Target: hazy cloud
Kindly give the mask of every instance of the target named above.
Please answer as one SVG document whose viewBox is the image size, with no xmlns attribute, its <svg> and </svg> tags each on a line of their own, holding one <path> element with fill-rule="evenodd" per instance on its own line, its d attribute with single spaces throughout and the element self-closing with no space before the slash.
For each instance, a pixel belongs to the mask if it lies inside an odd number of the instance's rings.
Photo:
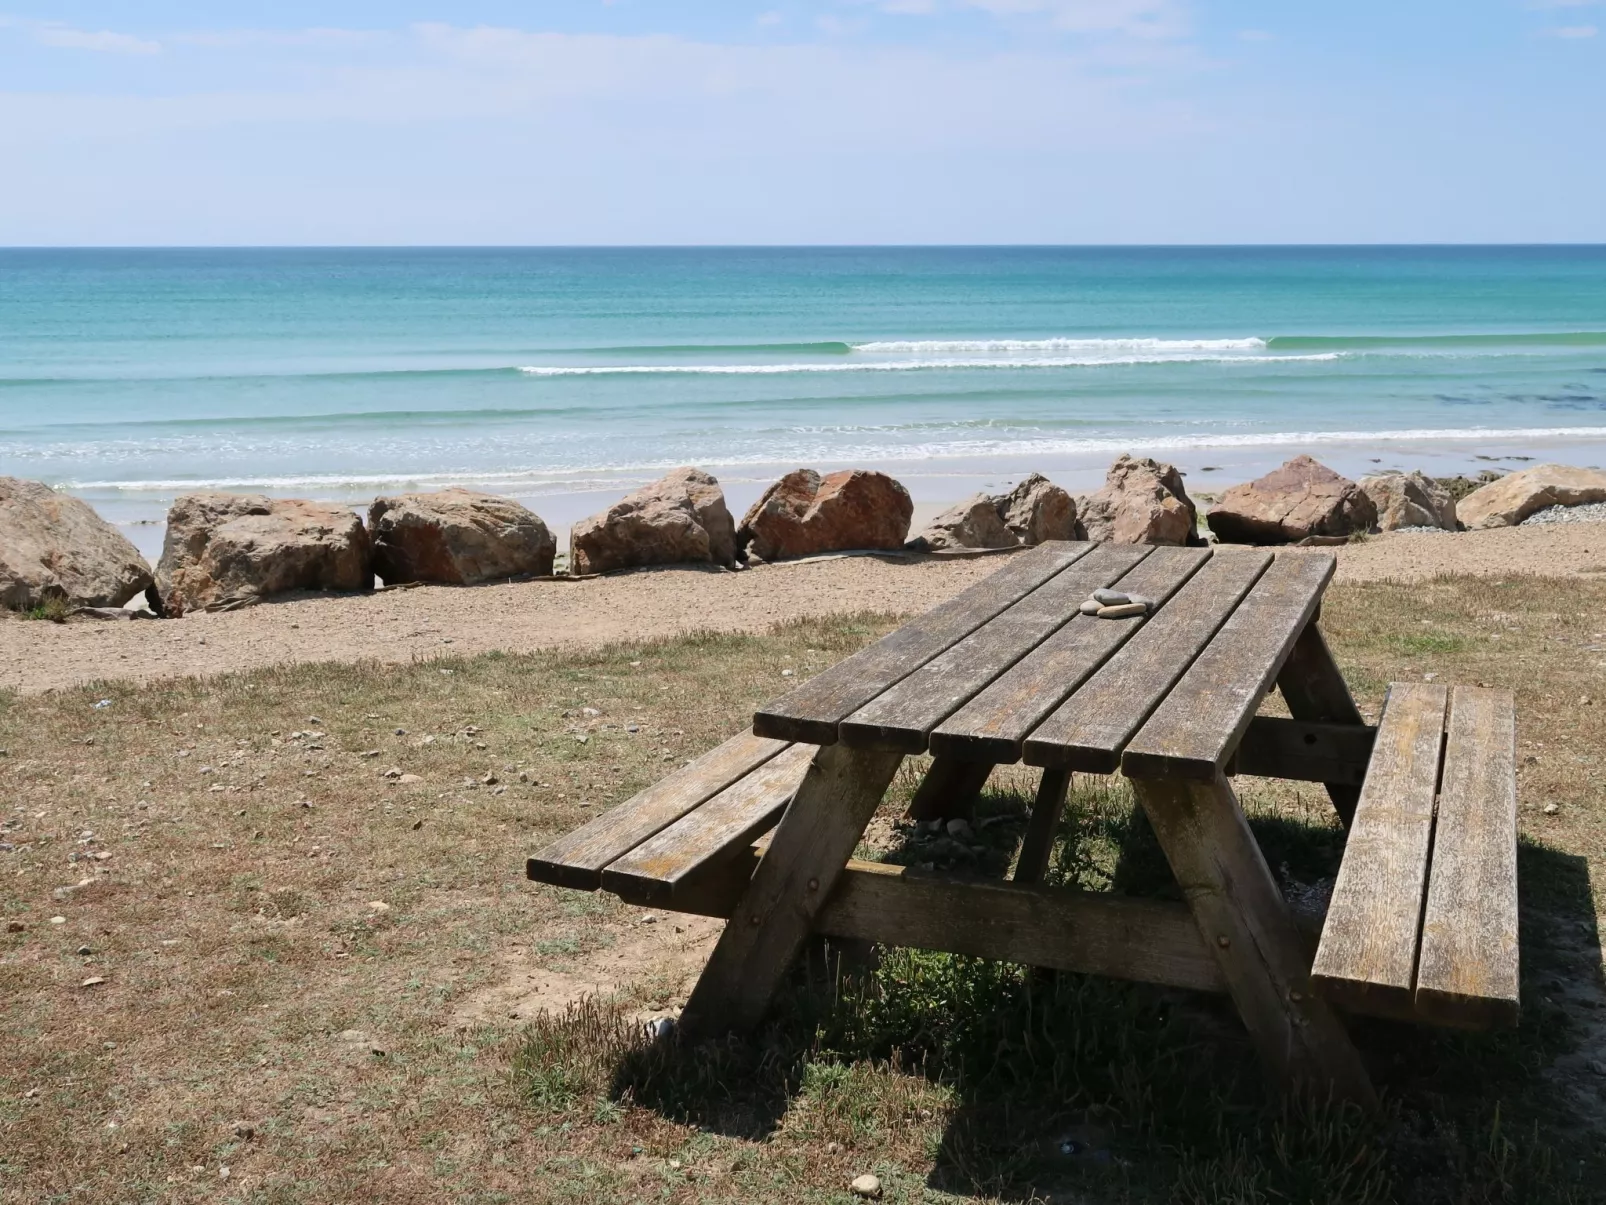
<svg viewBox="0 0 1606 1205">
<path fill-rule="evenodd" d="M 1584 39 L 1596 37 L 1598 31 L 1597 27 L 1593 25 L 1570 26 L 1549 28 L 1543 31 L 1544 35 L 1564 39 Z"/>
<path fill-rule="evenodd" d="M 56 48 L 82 50 L 105 53 L 145 55 L 159 53 L 163 47 L 159 42 L 108 30 L 95 31 L 78 29 L 59 22 L 31 20 L 5 17 L 0 19 L 0 27 L 19 28 L 28 33 L 37 43 Z"/>
</svg>

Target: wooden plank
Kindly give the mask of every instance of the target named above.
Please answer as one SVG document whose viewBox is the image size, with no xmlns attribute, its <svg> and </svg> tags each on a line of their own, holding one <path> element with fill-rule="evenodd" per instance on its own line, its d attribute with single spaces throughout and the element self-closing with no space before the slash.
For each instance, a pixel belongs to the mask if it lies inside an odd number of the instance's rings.
<svg viewBox="0 0 1606 1205">
<path fill-rule="evenodd" d="M 767 704 L 756 713 L 753 730 L 756 735 L 821 745 L 836 743 L 839 721 L 931 660 L 1091 551 L 1094 546 L 1086 542 L 1049 541 L 1012 557 L 1004 567 L 949 600 L 819 674 L 787 694 Z"/>
<path fill-rule="evenodd" d="M 1312 722 L 1261 715 L 1254 715 L 1227 769 L 1229 773 L 1352 786 L 1358 789 L 1366 779 L 1368 763 L 1373 751 L 1376 730 L 1372 725 Z"/>
<path fill-rule="evenodd" d="M 929 744 L 935 754 L 1001 763 L 1018 762 L 1025 737 L 1147 621 L 1145 616 L 1114 620 L 1076 615 L 932 731 Z M 1162 605 L 1211 557 L 1210 548 L 1158 548 L 1113 584 L 1118 589 L 1147 596 Z"/>
<path fill-rule="evenodd" d="M 820 748 L 721 936 L 681 1016 L 682 1031 L 694 1038 L 729 1031 L 749 1031 L 760 1021 L 813 926 L 814 919 L 829 894 L 901 762 L 901 753 L 834 746 Z"/>
<path fill-rule="evenodd" d="M 527 861 L 527 878 L 584 891 L 600 887 L 602 869 L 786 749 L 786 742 L 742 733 L 552 844 Z"/>
<path fill-rule="evenodd" d="M 1314 618 L 1302 632 L 1278 677 L 1278 686 L 1294 719 L 1353 725 L 1363 724 L 1364 720 Z M 1326 783 L 1330 799 L 1346 828 L 1351 822 L 1359 797 L 1359 782 L 1334 780 Z"/>
<path fill-rule="evenodd" d="M 1122 752 L 1122 771 L 1132 777 L 1182 776 L 1208 782 L 1219 774 L 1318 605 L 1336 564 L 1331 554 L 1282 554 L 1265 572 Z"/>
<path fill-rule="evenodd" d="M 990 763 L 960 760 L 936 757 L 916 791 L 907 810 L 907 815 L 914 820 L 948 819 L 971 816 L 976 798 L 984 787 L 993 767 Z"/>
<path fill-rule="evenodd" d="M 1066 801 L 1071 778 L 1071 771 L 1049 767 L 1043 771 L 1016 863 L 1012 881 L 1021 884 L 1040 882 L 1046 873 L 1052 853 L 1057 829 Z"/>
<path fill-rule="evenodd" d="M 1113 584 L 1154 550 L 1147 546 L 1100 544 L 1073 565 L 848 716 L 838 725 L 839 740 L 857 747 L 881 747 L 916 753 L 926 750 L 928 733 L 979 691 L 1079 613 L 1077 609 L 1093 590 Z"/>
<path fill-rule="evenodd" d="M 1201 937 L 1213 954 L 1271 1080 L 1285 1090 L 1311 1090 L 1370 1105 L 1376 1099 L 1361 1060 L 1339 1020 L 1310 987 L 1310 956 L 1228 782 L 1219 774 L 1209 782 L 1178 778 L 1134 779 L 1134 788 L 1190 907 Z"/>
<path fill-rule="evenodd" d="M 1202 991 L 1226 992 L 1226 983 L 1184 905 L 1027 884 L 956 880 L 909 868 L 852 859 L 843 870 L 832 893 L 815 920 L 815 932 L 830 937 L 956 953 Z M 670 909 L 726 918 L 734 912 L 760 855 L 756 848 L 706 878 L 701 895 L 675 899 Z M 644 904 L 652 901 L 621 893 L 626 902 Z"/>
<path fill-rule="evenodd" d="M 1405 1018 L 1413 1015 L 1413 983 L 1448 697 L 1446 687 L 1423 683 L 1394 683 L 1390 688 L 1371 763 L 1349 833 L 1311 976 L 1319 992 L 1331 1002 L 1360 1012 Z"/>
<path fill-rule="evenodd" d="M 1513 699 L 1510 691 L 1458 686 L 1452 692 L 1415 997 L 1418 1017 L 1439 1024 L 1476 1028 L 1516 1024 L 1519 1012 L 1519 947 L 1516 848 L 1515 722 Z"/>
<path fill-rule="evenodd" d="M 1022 756 L 1028 764 L 1058 767 L 1094 773 L 1113 773 L 1119 766 L 1119 753 L 1273 560 L 1272 555 L 1262 551 L 1217 549 L 1211 559 L 1088 680 L 1031 732 L 1022 746 Z"/>
<path fill-rule="evenodd" d="M 602 889 L 622 894 L 627 889 L 648 904 L 667 905 L 682 884 L 693 880 L 712 863 L 741 854 L 759 834 L 773 827 L 794 795 L 816 751 L 812 746 L 793 745 L 602 870 Z"/>
</svg>

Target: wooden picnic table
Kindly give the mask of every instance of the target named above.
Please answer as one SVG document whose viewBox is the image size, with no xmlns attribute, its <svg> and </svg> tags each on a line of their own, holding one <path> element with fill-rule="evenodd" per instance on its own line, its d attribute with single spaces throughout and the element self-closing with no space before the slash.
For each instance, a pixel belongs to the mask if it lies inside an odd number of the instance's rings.
<svg viewBox="0 0 1606 1205">
<path fill-rule="evenodd" d="M 1271 1077 L 1280 1084 L 1316 1083 L 1354 1100 L 1373 1099 L 1366 1071 L 1329 996 L 1351 1008 L 1467 1026 L 1509 1021 L 1516 1009 L 1515 792 L 1500 741 L 1510 745 L 1509 699 L 1467 689 L 1452 708 L 1445 687 L 1403 689 L 1383 740 L 1362 718 L 1318 628 L 1319 609 L 1336 564 L 1328 553 L 1051 542 L 1013 556 L 998 572 L 759 709 L 747 733 L 530 859 L 529 877 L 584 889 L 610 889 L 629 901 L 730 918 L 680 1020 L 684 1034 L 752 1029 L 762 1018 L 811 932 L 955 952 L 1230 994 Z M 1002 882 L 852 860 L 851 855 L 905 756 L 934 755 L 911 809 L 920 819 L 963 815 L 995 765 L 1022 762 L 1043 769 L 1013 878 Z M 1240 773 L 1323 783 L 1343 823 L 1366 831 L 1364 864 L 1342 870 L 1334 907 L 1348 918 L 1316 960 L 1329 992 L 1315 990 L 1311 943 L 1297 926 L 1247 822 L 1229 778 Z M 1127 775 L 1177 879 L 1185 904 L 1044 886 L 1042 882 L 1073 771 Z M 1433 805 L 1440 777 L 1468 784 L 1462 872 L 1427 879 Z M 1153 600 L 1147 615 L 1103 619 L 1078 609 L 1094 590 L 1111 587 Z M 1489 739 L 1462 741 L 1450 765 L 1441 731 L 1451 713 Z M 1292 718 L 1256 715 L 1272 687 L 1279 688 Z M 1388 744 L 1387 768 L 1369 780 L 1374 745 Z"/>
</svg>

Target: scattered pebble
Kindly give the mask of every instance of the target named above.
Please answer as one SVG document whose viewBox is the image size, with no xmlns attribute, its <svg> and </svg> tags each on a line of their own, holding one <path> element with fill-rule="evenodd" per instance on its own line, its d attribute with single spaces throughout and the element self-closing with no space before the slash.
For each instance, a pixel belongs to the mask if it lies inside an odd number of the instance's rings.
<svg viewBox="0 0 1606 1205">
<path fill-rule="evenodd" d="M 868 1199 L 879 1199 L 882 1194 L 882 1186 L 879 1178 L 872 1174 L 866 1174 L 856 1177 L 850 1184 L 851 1191 L 857 1196 Z"/>
<path fill-rule="evenodd" d="M 957 818 L 948 821 L 945 826 L 948 834 L 958 840 L 966 840 L 973 836 L 972 826 L 964 818 Z"/>
<path fill-rule="evenodd" d="M 112 706 L 112 699 L 101 699 L 92 704 L 92 709 L 102 709 Z"/>
<path fill-rule="evenodd" d="M 83 980 L 80 985 L 81 989 L 101 985 L 107 982 L 106 978 L 102 976 L 92 976 Z"/>
<path fill-rule="evenodd" d="M 49 923 L 56 925 L 65 924 L 66 918 L 63 916 L 58 915 L 50 918 Z"/>
<path fill-rule="evenodd" d="M 1543 525 L 1559 523 L 1606 522 L 1606 501 L 1572 506 L 1554 506 L 1538 511 L 1524 520 L 1521 525 Z"/>
<path fill-rule="evenodd" d="M 382 914 L 390 912 L 390 905 L 383 901 L 369 901 L 368 907 L 371 911 L 377 914 Z"/>
<path fill-rule="evenodd" d="M 416 774 L 408 773 L 402 773 L 395 781 L 403 785 L 410 785 L 420 783 L 424 780 L 422 777 Z"/>
<path fill-rule="evenodd" d="M 1127 593 L 1111 589 L 1097 589 L 1090 595 L 1091 599 L 1098 602 L 1102 605 L 1123 605 L 1128 603 L 1132 600 Z"/>
<path fill-rule="evenodd" d="M 794 676 L 794 671 L 791 669 L 786 669 L 781 672 L 781 677 L 789 678 Z"/>
<path fill-rule="evenodd" d="M 826 1149 L 826 1153 L 830 1155 L 835 1155 L 840 1153 L 842 1148 L 839 1143 L 833 1141 L 827 1144 Z"/>
<path fill-rule="evenodd" d="M 1126 602 L 1128 603 L 1101 606 L 1096 613 L 1099 618 L 1114 619 L 1144 615 L 1148 610 L 1148 604 L 1140 602 Z"/>
<path fill-rule="evenodd" d="M 1096 616 L 1103 605 L 1095 599 L 1090 598 L 1079 605 L 1079 611 L 1082 615 L 1091 616 Z"/>
</svg>

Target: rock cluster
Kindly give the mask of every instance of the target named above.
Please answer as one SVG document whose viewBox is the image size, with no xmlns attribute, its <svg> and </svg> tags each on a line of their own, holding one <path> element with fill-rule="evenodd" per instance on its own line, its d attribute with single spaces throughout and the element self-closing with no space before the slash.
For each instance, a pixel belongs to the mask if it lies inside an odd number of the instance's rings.
<svg viewBox="0 0 1606 1205">
<path fill-rule="evenodd" d="M 1077 512 L 1075 502 L 1066 491 L 1034 472 L 1006 494 L 992 495 L 981 493 L 942 512 L 909 545 L 920 550 L 1004 548 L 1035 545 L 1047 540 L 1063 540 L 1077 538 Z"/>
<path fill-rule="evenodd" d="M 1196 508 L 1185 489 L 1180 471 L 1171 465 L 1145 458 L 1122 455 L 1110 466 L 1103 489 L 1083 499 L 1078 508 L 1081 528 L 1087 539 L 1100 542 L 1181 546 L 1199 543 Z"/>
<path fill-rule="evenodd" d="M 453 487 L 435 493 L 417 493 L 375 499 L 369 510 L 368 527 L 372 544 L 374 572 L 387 583 L 426 582 L 467 585 L 525 575 L 551 575 L 556 551 L 556 539 L 542 520 L 531 511 L 513 500 Z"/>
<path fill-rule="evenodd" d="M 685 466 L 626 496 L 603 512 L 575 523 L 571 530 L 570 571 L 577 575 L 603 573 L 622 568 L 678 563 L 703 563 L 729 567 L 735 560 L 735 527 L 717 480 L 702 470 Z"/>
<path fill-rule="evenodd" d="M 1377 519 L 1376 505 L 1359 486 L 1311 458 L 1301 454 L 1257 480 L 1228 489 L 1206 515 L 1210 529 L 1220 542 L 1239 544 L 1289 544 L 1331 538 L 1341 538 L 1369 530 Z"/>
<path fill-rule="evenodd" d="M 737 544 L 748 560 L 770 561 L 847 550 L 900 549 L 906 537 L 914 505 L 904 485 L 884 473 L 867 470 L 848 470 L 822 475 L 811 469 L 799 468 L 772 484 L 747 512 L 737 532 Z"/>
<path fill-rule="evenodd" d="M 1469 530 L 1518 525 L 1533 514 L 1554 506 L 1569 507 L 1606 501 L 1606 472 L 1556 464 L 1546 464 L 1507 475 L 1466 495 L 1456 508 L 1461 521 Z"/>
<path fill-rule="evenodd" d="M 359 591 L 373 585 L 368 535 L 358 515 L 342 506 L 307 501 L 211 492 L 180 496 L 170 510 L 163 550 L 156 572 L 156 585 L 167 614 L 178 617 L 188 611 L 228 609 L 253 603 L 272 595 L 297 590 Z"/>
<path fill-rule="evenodd" d="M 1449 490 L 1442 484 L 1418 470 L 1407 473 L 1395 472 L 1368 476 L 1359 481 L 1359 487 L 1373 503 L 1376 511 L 1376 526 L 1382 531 L 1429 527 L 1450 531 L 1459 530 L 1457 505 Z"/>
<path fill-rule="evenodd" d="M 25 611 L 55 598 L 76 606 L 119 607 L 150 586 L 152 579 L 149 568 L 132 543 L 81 500 L 58 492 L 43 483 L 0 476 L 0 607 Z"/>
</svg>

